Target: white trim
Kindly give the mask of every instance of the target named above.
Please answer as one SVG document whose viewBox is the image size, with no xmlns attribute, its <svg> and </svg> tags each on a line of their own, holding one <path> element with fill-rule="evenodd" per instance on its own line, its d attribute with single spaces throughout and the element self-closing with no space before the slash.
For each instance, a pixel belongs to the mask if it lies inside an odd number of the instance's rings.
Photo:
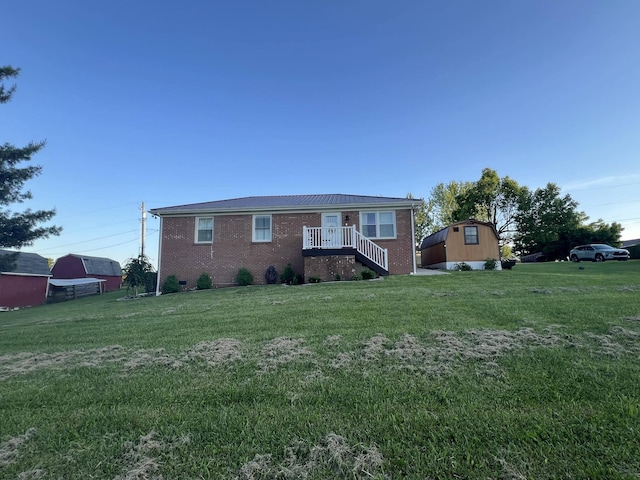
<svg viewBox="0 0 640 480">
<path fill-rule="evenodd" d="M 194 244 L 209 244 L 213 243 L 214 233 L 214 216 L 196 216 L 195 219 L 195 223 Z M 211 219 L 211 240 L 201 241 L 198 240 L 199 228 L 199 221 L 202 219 Z M 204 231 L 206 230 L 201 230 Z"/>
<path fill-rule="evenodd" d="M 156 296 L 161 296 L 160 287 L 160 274 L 162 254 L 162 247 L 163 225 L 163 219 L 164 218 L 160 217 L 159 233 L 158 252 L 158 257 L 157 255 L 158 263 L 156 279 Z"/>
<path fill-rule="evenodd" d="M 417 274 L 417 268 L 416 253 L 417 247 L 415 241 L 415 230 L 414 211 L 415 210 L 411 209 L 411 214 L 410 218 L 411 226 L 411 244 L 410 242 L 412 255 L 413 270 L 413 274 Z"/>
<path fill-rule="evenodd" d="M 53 275 L 35 274 L 26 273 L 14 272 L 0 272 L 0 275 L 5 275 L 22 276 L 26 276 L 45 277 L 49 278 L 53 277 Z"/>
<path fill-rule="evenodd" d="M 273 241 L 273 219 L 271 214 L 253 214 L 252 217 L 252 242 L 257 243 L 269 243 Z M 268 216 L 269 220 L 269 239 L 256 239 L 256 218 L 263 218 Z"/>
<path fill-rule="evenodd" d="M 485 261 L 464 261 L 454 262 L 448 261 L 446 262 L 442 262 L 425 266 L 422 268 L 432 269 L 456 270 L 455 266 L 459 263 L 465 263 L 470 266 L 474 270 L 485 270 Z M 502 270 L 500 261 L 497 261 L 495 270 Z"/>
<path fill-rule="evenodd" d="M 359 230 L 366 238 L 378 240 L 393 240 L 397 239 L 397 230 L 396 209 L 383 209 L 381 210 L 359 210 L 359 222 L 360 226 Z M 392 215 L 394 234 L 393 236 L 377 236 L 373 237 L 365 235 L 364 228 L 363 219 L 363 215 L 368 213 L 375 213 L 375 218 L 376 234 L 378 235 L 380 232 L 380 222 L 379 215 L 382 213 L 391 213 Z M 413 245 L 413 238 L 412 243 Z"/>
</svg>

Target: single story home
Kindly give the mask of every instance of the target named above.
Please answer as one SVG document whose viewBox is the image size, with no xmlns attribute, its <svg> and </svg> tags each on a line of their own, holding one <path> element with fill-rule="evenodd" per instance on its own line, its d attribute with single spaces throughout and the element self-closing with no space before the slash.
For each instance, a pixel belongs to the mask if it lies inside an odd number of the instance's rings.
<svg viewBox="0 0 640 480">
<path fill-rule="evenodd" d="M 70 254 L 57 259 L 51 271 L 55 279 L 69 279 L 88 278 L 101 279 L 105 280 L 103 288 L 106 292 L 120 289 L 122 282 L 122 271 L 119 262 L 108 258 L 73 254 Z"/>
<path fill-rule="evenodd" d="M 501 269 L 500 258 L 499 237 L 494 224 L 473 219 L 469 219 L 452 224 L 437 232 L 424 238 L 420 247 L 422 267 L 427 268 L 452 270 L 456 268 L 456 264 L 464 262 L 474 269 L 483 269 L 486 259 L 493 259 L 497 261 L 496 269 Z"/>
<path fill-rule="evenodd" d="M 322 281 L 349 279 L 366 267 L 382 275 L 415 273 L 416 267 L 414 251 L 414 209 L 423 201 L 414 199 L 338 194 L 319 194 L 315 195 L 257 196 L 151 209 L 150 213 L 160 218 L 160 231 L 158 265 L 158 292 L 168 276 L 175 275 L 185 288 L 193 288 L 202 273 L 209 273 L 216 287 L 235 285 L 238 269 L 245 268 L 250 271 L 256 284 L 267 283 L 266 271 L 273 266 L 280 275 L 289 263 L 293 270 L 306 281 L 314 277 Z"/>
<path fill-rule="evenodd" d="M 47 299 L 48 283 L 51 274 L 47 259 L 35 253 L 17 252 L 5 250 L 0 250 L 0 256 L 4 260 L 8 259 L 10 264 L 0 269 L 0 308 L 11 308 L 33 306 L 45 303 Z"/>
</svg>

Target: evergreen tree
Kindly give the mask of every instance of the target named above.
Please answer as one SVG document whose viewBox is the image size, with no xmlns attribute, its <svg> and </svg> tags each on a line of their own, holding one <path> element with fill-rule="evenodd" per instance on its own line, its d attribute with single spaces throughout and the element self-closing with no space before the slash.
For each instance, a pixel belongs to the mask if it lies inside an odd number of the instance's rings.
<svg viewBox="0 0 640 480">
<path fill-rule="evenodd" d="M 59 235 L 61 228 L 56 226 L 40 226 L 55 216 L 55 209 L 34 211 L 27 209 L 22 212 L 14 212 L 9 209 L 10 205 L 23 202 L 32 198 L 31 192 L 22 190 L 25 182 L 42 173 L 42 167 L 37 165 L 21 166 L 22 162 L 29 162 L 32 156 L 45 146 L 45 141 L 41 142 L 32 142 L 21 148 L 8 143 L 0 144 L 0 248 L 20 248 L 27 245 L 31 245 L 35 240 L 53 235 Z M 5 87 L 4 80 L 16 77 L 21 70 L 8 66 L 1 66 L 0 71 L 0 103 L 7 103 L 15 92 L 16 86 Z M 11 267 L 6 265 L 0 265 L 0 269 Z"/>
</svg>

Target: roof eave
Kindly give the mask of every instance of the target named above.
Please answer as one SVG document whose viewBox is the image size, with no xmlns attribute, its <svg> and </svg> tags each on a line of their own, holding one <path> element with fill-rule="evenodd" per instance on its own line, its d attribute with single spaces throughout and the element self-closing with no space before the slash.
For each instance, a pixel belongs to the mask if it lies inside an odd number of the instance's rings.
<svg viewBox="0 0 640 480">
<path fill-rule="evenodd" d="M 312 205 L 288 206 L 243 207 L 239 208 L 189 208 L 177 210 L 170 208 L 151 209 L 148 213 L 158 216 L 183 216 L 207 214 L 248 214 L 270 212 L 268 213 L 307 212 L 342 210 L 365 209 L 379 209 L 384 208 L 403 209 L 416 208 L 420 202 L 416 201 L 409 202 L 399 202 L 336 204 Z"/>
</svg>

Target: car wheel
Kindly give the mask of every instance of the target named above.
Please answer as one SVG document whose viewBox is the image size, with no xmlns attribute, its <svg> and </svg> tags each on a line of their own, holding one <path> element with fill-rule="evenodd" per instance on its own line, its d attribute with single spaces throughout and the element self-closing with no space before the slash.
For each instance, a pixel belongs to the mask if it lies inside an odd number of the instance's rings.
<svg viewBox="0 0 640 480">
<path fill-rule="evenodd" d="M 578 262 L 580 261 L 576 254 L 572 254 L 570 258 L 572 262 Z"/>
<path fill-rule="evenodd" d="M 597 255 L 596 253 L 595 260 L 597 262 L 604 262 L 605 260 L 603 255 L 599 253 Z"/>
</svg>

